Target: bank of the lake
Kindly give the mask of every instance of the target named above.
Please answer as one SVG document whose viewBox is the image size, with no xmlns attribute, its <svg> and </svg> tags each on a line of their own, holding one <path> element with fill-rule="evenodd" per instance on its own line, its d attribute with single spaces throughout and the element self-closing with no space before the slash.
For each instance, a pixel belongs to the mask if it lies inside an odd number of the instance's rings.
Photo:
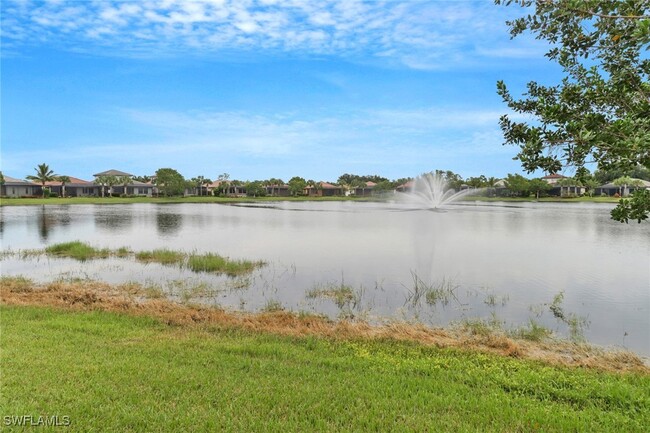
<svg viewBox="0 0 650 433">
<path fill-rule="evenodd" d="M 299 202 L 312 201 L 316 202 L 321 201 L 368 201 L 372 199 L 365 197 L 343 196 L 321 197 L 309 197 L 305 196 L 293 197 L 239 197 L 190 196 L 186 197 L 100 197 L 36 198 L 0 198 L 0 206 L 54 205 L 84 205 L 95 204 L 99 205 L 141 203 L 164 204 L 201 203 L 237 203 L 260 202 L 276 202 L 280 201 Z"/>
<path fill-rule="evenodd" d="M 391 338 L 365 338 L 341 332 L 339 336 L 321 336 L 317 332 L 291 335 L 253 327 L 225 321 L 211 321 L 199 309 L 188 315 L 161 302 L 148 314 L 144 309 L 115 303 L 112 309 L 101 308 L 101 299 L 71 294 L 57 306 L 15 305 L 5 295 L 0 310 L 2 321 L 0 363 L 3 367 L 0 401 L 4 416 L 58 417 L 69 421 L 74 431 L 493 431 L 611 431 L 642 432 L 650 423 L 650 375 L 643 371 L 613 372 L 595 368 L 570 368 L 465 349 L 444 348 Z M 292 318 L 281 312 L 257 315 L 257 322 L 269 328 L 294 319 L 318 328 L 318 318 Z"/>
<path fill-rule="evenodd" d="M 344 196 L 318 197 L 218 197 L 211 196 L 207 197 L 191 196 L 187 197 L 113 197 L 109 198 L 93 197 L 47 198 L 0 198 L 0 206 L 56 205 L 84 205 L 95 204 L 102 205 L 140 203 L 165 204 L 200 203 L 240 203 L 263 202 L 274 202 L 285 201 L 289 202 L 366 201 L 382 201 L 391 200 L 395 196 L 381 197 L 366 197 Z M 527 202 L 582 203 L 586 202 L 601 203 L 617 203 L 620 199 L 612 197 L 578 197 L 574 198 L 546 197 L 538 199 L 531 197 L 526 198 L 518 197 L 493 197 L 469 196 L 461 200 L 467 202 L 477 201 L 486 202 Z"/>
</svg>

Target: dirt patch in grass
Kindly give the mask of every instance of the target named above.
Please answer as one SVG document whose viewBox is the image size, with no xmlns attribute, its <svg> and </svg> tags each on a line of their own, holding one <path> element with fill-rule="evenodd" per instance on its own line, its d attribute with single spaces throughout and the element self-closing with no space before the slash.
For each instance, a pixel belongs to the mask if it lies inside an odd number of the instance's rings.
<svg viewBox="0 0 650 433">
<path fill-rule="evenodd" d="M 0 303 L 11 305 L 46 306 L 83 311 L 98 310 L 154 317 L 170 325 L 210 328 L 236 328 L 259 332 L 267 332 L 290 336 L 318 336 L 336 339 L 389 339 L 414 342 L 440 347 L 485 352 L 526 359 L 536 360 L 556 365 L 591 368 L 609 371 L 634 371 L 650 374 L 650 368 L 644 364 L 642 359 L 633 353 L 621 351 L 608 351 L 584 344 L 577 344 L 565 341 L 552 341 L 538 342 L 514 339 L 497 331 L 490 333 L 474 333 L 461 329 L 441 329 L 406 323 L 390 323 L 383 325 L 372 325 L 365 322 L 351 321 L 333 321 L 321 316 L 280 311 L 253 313 L 236 312 L 204 306 L 181 304 L 164 299 L 150 299 L 146 297 L 146 287 L 133 283 L 114 285 L 92 281 L 58 282 L 37 284 L 20 277 L 5 277 L 0 280 Z"/>
</svg>

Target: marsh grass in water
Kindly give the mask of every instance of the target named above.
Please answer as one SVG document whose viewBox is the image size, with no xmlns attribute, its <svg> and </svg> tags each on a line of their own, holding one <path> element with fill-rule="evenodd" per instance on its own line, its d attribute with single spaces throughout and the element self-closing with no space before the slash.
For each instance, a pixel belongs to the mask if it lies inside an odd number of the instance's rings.
<svg viewBox="0 0 650 433">
<path fill-rule="evenodd" d="M 178 264 L 182 264 L 186 258 L 186 254 L 180 252 L 167 249 L 157 249 L 149 251 L 142 251 L 135 253 L 136 260 L 147 263 L 153 262 L 162 264 L 167 265 Z"/>
<path fill-rule="evenodd" d="M 306 296 L 311 299 L 318 298 L 333 300 L 332 301 L 336 304 L 338 308 L 342 308 L 347 305 L 359 303 L 359 294 L 350 286 L 343 283 L 338 284 L 336 283 L 329 283 L 331 284 L 318 285 L 307 292 Z"/>
<path fill-rule="evenodd" d="M 268 312 L 266 313 L 275 312 L 279 312 L 284 311 L 284 308 L 280 302 L 276 300 L 268 300 L 264 306 L 261 309 L 262 312 Z"/>
<path fill-rule="evenodd" d="M 345 284 L 343 277 L 339 283 L 332 282 L 324 284 L 320 284 L 316 285 L 306 293 L 306 297 L 310 299 L 327 299 L 333 301 L 339 310 L 338 318 L 344 320 L 355 320 L 361 318 L 367 314 L 367 311 L 364 311 L 361 301 L 365 290 L 362 286 L 357 289 Z"/>
<path fill-rule="evenodd" d="M 498 305 L 505 306 L 509 300 L 509 296 L 505 295 L 499 296 L 493 293 L 487 293 L 485 298 L 484 301 L 485 304 L 491 307 L 495 307 Z"/>
<path fill-rule="evenodd" d="M 188 268 L 194 272 L 206 272 L 220 274 L 225 274 L 230 277 L 240 276 L 251 273 L 255 269 L 266 265 L 265 261 L 254 261 L 242 259 L 232 259 L 213 253 L 200 254 L 196 253 L 188 254 L 181 251 L 177 251 L 164 248 L 144 251 L 134 252 L 129 247 L 121 247 L 116 250 L 111 250 L 107 248 L 99 249 L 80 241 L 73 241 L 51 245 L 42 250 L 29 250 L 5 251 L 1 254 L 0 259 L 17 256 L 24 260 L 44 254 L 49 256 L 70 258 L 82 261 L 99 258 L 115 257 L 124 259 L 132 256 L 138 261 L 144 263 L 158 263 L 164 265 L 175 265 Z"/>
<path fill-rule="evenodd" d="M 265 265 L 265 262 L 261 261 L 239 260 L 235 260 L 212 253 L 202 254 L 193 253 L 188 256 L 187 261 L 187 267 L 195 272 L 201 272 L 222 273 L 231 276 L 236 276 L 252 272 L 257 268 Z"/>
<path fill-rule="evenodd" d="M 461 304 L 456 294 L 457 289 L 461 287 L 452 280 L 454 279 L 443 277 L 441 280 L 428 286 L 426 290 L 425 299 L 428 304 L 433 305 L 440 303 L 445 306 L 449 304 L 453 299 L 459 304 Z"/>
<path fill-rule="evenodd" d="M 108 258 L 111 254 L 110 249 L 98 249 L 80 241 L 72 241 L 70 242 L 60 243 L 51 245 L 45 248 L 45 253 L 52 256 L 73 258 L 74 259 L 82 261 L 98 258 Z"/>
<path fill-rule="evenodd" d="M 569 335 L 572 341 L 577 342 L 585 342 L 584 331 L 589 327 L 589 322 L 587 318 L 578 315 L 574 313 L 566 313 L 562 306 L 564 296 L 564 292 L 559 292 L 554 298 L 552 302 L 549 305 L 549 309 L 555 318 L 567 325 L 569 331 Z"/>
<path fill-rule="evenodd" d="M 487 336 L 495 334 L 500 334 L 504 333 L 504 327 L 505 323 L 496 316 L 493 312 L 489 319 L 475 318 L 467 318 L 456 324 L 457 327 L 473 335 Z"/>
<path fill-rule="evenodd" d="M 508 332 L 508 336 L 509 335 L 514 338 L 537 342 L 543 341 L 549 338 L 553 335 L 553 332 L 549 329 L 540 324 L 536 321 L 530 318 L 527 326 L 523 327 L 516 328 Z"/>
</svg>

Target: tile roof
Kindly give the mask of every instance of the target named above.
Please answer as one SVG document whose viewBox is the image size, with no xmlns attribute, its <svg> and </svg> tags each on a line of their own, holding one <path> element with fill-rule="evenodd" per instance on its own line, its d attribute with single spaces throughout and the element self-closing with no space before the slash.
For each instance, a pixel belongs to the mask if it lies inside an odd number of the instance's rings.
<svg viewBox="0 0 650 433">
<path fill-rule="evenodd" d="M 134 175 L 128 173 L 113 169 L 102 172 L 93 175 L 94 177 L 105 176 L 132 176 Z"/>
<path fill-rule="evenodd" d="M 93 183 L 89 181 L 83 180 L 75 177 L 69 176 L 70 182 L 66 182 L 66 186 L 79 185 L 93 185 Z M 45 185 L 50 186 L 60 186 L 61 182 L 57 180 L 53 181 L 49 181 L 45 183 Z"/>
<path fill-rule="evenodd" d="M 18 179 L 6 175 L 2 176 L 4 177 L 5 185 L 8 184 L 31 185 L 29 186 L 37 185 L 41 185 L 26 180 Z"/>
</svg>

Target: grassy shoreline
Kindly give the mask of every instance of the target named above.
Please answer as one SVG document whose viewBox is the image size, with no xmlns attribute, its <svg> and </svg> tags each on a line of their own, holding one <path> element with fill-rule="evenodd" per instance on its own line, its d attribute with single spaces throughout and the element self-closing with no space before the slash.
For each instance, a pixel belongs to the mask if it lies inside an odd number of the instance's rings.
<svg viewBox="0 0 650 433">
<path fill-rule="evenodd" d="M 243 314 L 156 299 L 144 300 L 134 286 L 122 288 L 103 284 L 57 282 L 39 286 L 29 282 L 4 280 L 0 284 L 2 390 L 0 400 L 3 416 L 30 415 L 68 417 L 74 431 L 461 431 L 558 431 L 643 431 L 650 421 L 650 369 L 640 366 L 624 369 L 625 358 L 611 358 L 606 368 L 604 355 L 586 354 L 579 363 L 575 352 L 559 363 L 526 357 L 533 346 L 509 346 L 505 341 L 468 335 L 463 336 L 403 323 L 374 328 L 362 323 L 329 321 L 320 317 L 283 312 Z"/>
<path fill-rule="evenodd" d="M 239 198 L 223 197 L 193 197 L 176 197 L 164 198 L 144 197 L 122 198 L 115 197 L 111 198 L 91 197 L 59 198 L 0 198 L 0 206 L 59 205 L 84 205 L 92 204 L 103 205 L 144 203 L 161 204 L 206 203 L 225 204 L 234 203 L 278 202 L 282 201 L 301 202 L 360 201 L 365 202 L 381 202 L 387 200 L 379 197 L 346 197 L 342 196 L 328 197 L 243 197 Z M 526 198 L 508 197 L 478 197 L 467 197 L 461 200 L 465 202 L 479 201 L 484 202 L 538 202 L 571 203 L 591 202 L 596 203 L 618 203 L 619 199 L 612 197 L 581 197 L 573 198 L 545 197 L 538 199 L 531 197 Z"/>
<path fill-rule="evenodd" d="M 50 198 L 0 198 L 0 206 L 56 205 L 63 205 L 94 204 L 102 205 L 121 204 L 143 203 L 164 204 L 197 203 L 214 203 L 218 204 L 223 203 L 244 203 L 267 202 L 290 201 L 304 202 L 305 201 L 374 201 L 366 197 L 252 197 L 205 197 L 192 196 L 188 197 L 114 197 L 110 198 L 92 197 Z"/>
</svg>

